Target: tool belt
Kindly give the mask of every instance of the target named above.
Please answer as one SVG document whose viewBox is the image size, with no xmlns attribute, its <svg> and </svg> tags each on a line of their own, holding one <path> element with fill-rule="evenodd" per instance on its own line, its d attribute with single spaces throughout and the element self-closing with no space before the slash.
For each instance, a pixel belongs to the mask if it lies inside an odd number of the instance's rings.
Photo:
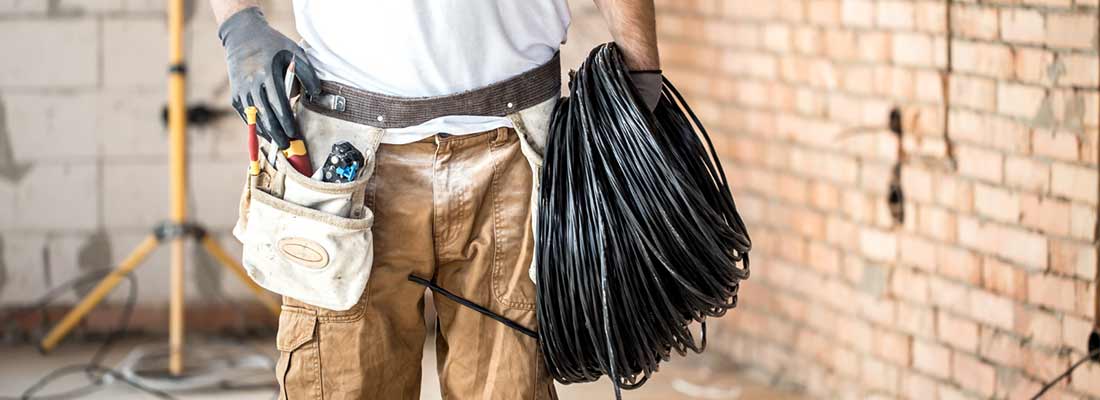
<svg viewBox="0 0 1100 400">
<path fill-rule="evenodd" d="M 550 110 L 560 94 L 560 61 L 556 54 L 549 62 L 515 77 L 485 87 L 447 96 L 415 98 L 401 98 L 364 91 L 330 81 L 323 82 L 321 95 L 298 98 L 298 104 L 318 114 L 369 127 L 367 138 L 355 139 L 365 163 L 358 179 L 345 183 L 328 183 L 305 176 L 291 166 L 283 152 L 275 150 L 268 144 L 259 156 L 259 173 L 249 174 L 240 204 L 239 219 L 232 233 L 243 243 L 242 264 L 255 282 L 266 289 L 318 307 L 334 310 L 348 310 L 359 301 L 370 276 L 373 260 L 372 211 L 364 204 L 365 192 L 376 162 L 376 151 L 387 128 L 413 126 L 448 114 L 510 117 L 521 140 L 521 147 L 531 167 L 537 190 Z M 310 129 L 302 127 L 305 142 L 310 143 Z M 524 121 L 536 121 L 540 126 L 526 127 Z"/>
<path fill-rule="evenodd" d="M 392 96 L 365 91 L 331 81 L 322 81 L 322 94 L 303 99 L 302 104 L 312 111 L 328 116 L 359 124 L 383 128 L 398 128 L 418 125 L 436 118 L 452 115 L 496 116 L 503 117 L 534 106 L 546 100 L 560 95 L 560 56 L 556 53 L 551 60 L 529 71 L 497 83 L 468 91 L 446 96 L 409 98 Z"/>
</svg>

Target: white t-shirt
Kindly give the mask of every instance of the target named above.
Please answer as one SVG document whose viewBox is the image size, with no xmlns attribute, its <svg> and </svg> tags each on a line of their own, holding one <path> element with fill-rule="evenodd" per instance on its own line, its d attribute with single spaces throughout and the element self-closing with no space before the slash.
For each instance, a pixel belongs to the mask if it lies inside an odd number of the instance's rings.
<svg viewBox="0 0 1100 400">
<path fill-rule="evenodd" d="M 322 79 L 335 81 L 368 91 L 402 97 L 419 97 L 448 95 L 489 85 L 528 71 L 550 60 L 566 37 L 571 17 L 565 0 L 293 0 L 296 24 L 310 60 Z M 502 117 L 457 115 L 437 118 L 417 126 L 387 130 L 382 142 L 396 144 L 413 142 L 438 133 L 459 135 L 484 131 L 502 126 L 511 126 L 511 121 Z"/>
</svg>

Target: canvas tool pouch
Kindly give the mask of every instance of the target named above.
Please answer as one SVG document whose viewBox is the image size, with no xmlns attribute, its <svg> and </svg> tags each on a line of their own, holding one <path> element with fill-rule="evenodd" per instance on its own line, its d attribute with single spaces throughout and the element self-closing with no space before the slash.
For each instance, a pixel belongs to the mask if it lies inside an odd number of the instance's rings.
<svg viewBox="0 0 1100 400">
<path fill-rule="evenodd" d="M 253 280 L 266 289 L 325 309 L 348 310 L 360 299 L 370 275 L 373 258 L 373 243 L 372 236 L 373 212 L 364 205 L 365 189 L 375 165 L 375 154 L 382 132 L 371 132 L 368 147 L 360 150 L 367 159 L 362 174 L 356 181 L 345 183 L 330 183 L 312 179 L 297 172 L 280 152 L 273 157 L 261 150 L 261 169 L 258 175 L 249 175 L 240 205 L 240 217 L 232 232 L 243 244 L 243 266 Z"/>
</svg>

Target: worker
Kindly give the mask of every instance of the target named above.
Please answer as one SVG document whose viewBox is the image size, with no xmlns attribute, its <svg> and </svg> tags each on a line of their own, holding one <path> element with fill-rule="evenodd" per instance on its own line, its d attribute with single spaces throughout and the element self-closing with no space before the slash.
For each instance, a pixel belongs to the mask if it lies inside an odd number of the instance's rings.
<svg viewBox="0 0 1100 400">
<path fill-rule="evenodd" d="M 280 356 L 276 370 L 282 399 L 419 399 L 423 345 L 427 334 L 424 319 L 424 287 L 408 281 L 409 274 L 432 279 L 441 287 L 531 329 L 537 329 L 534 282 L 527 273 L 533 256 L 531 151 L 539 152 L 545 143 L 550 113 L 560 94 L 559 46 L 563 43 L 571 20 L 566 0 L 427 0 L 371 1 L 293 0 L 294 17 L 301 41 L 296 42 L 269 26 L 257 0 L 211 0 L 227 60 L 232 103 L 239 112 L 252 105 L 259 110 L 259 129 L 265 139 L 281 146 L 295 140 L 304 140 L 317 167 L 333 143 L 346 140 L 354 144 L 382 128 L 381 145 L 368 157 L 377 161 L 363 201 L 373 213 L 374 256 L 371 274 L 358 303 L 346 310 L 325 309 L 285 296 L 282 314 L 309 318 L 281 318 L 277 340 Z M 440 298 L 433 303 L 437 313 L 436 360 L 444 399 L 549 399 L 557 397 L 536 340 L 455 302 Z M 653 110 L 661 91 L 653 0 L 595 0 L 628 67 L 638 98 Z M 302 93 L 293 104 L 285 81 L 290 66 Z"/>
</svg>

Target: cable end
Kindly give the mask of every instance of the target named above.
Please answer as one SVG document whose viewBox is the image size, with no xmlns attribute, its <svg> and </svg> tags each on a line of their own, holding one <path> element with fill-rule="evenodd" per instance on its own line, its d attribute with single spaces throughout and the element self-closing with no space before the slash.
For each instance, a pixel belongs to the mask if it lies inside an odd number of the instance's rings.
<svg viewBox="0 0 1100 400">
<path fill-rule="evenodd" d="M 1091 360 L 1094 362 L 1100 363 L 1100 327 L 1095 327 L 1089 336 L 1088 343 L 1088 351 L 1091 355 Z"/>
<path fill-rule="evenodd" d="M 256 121 L 258 111 L 256 107 L 250 106 L 245 109 L 246 119 L 248 125 L 255 125 L 257 120 Z"/>
</svg>

